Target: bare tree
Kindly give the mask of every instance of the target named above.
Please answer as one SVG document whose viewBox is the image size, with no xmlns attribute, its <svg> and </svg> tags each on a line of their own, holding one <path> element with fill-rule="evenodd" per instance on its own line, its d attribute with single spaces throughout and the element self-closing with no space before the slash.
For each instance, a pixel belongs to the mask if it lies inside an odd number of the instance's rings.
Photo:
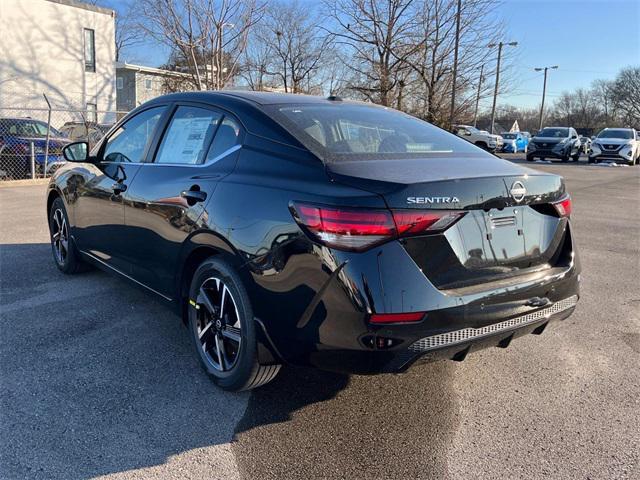
<svg viewBox="0 0 640 480">
<path fill-rule="evenodd" d="M 419 21 L 412 40 L 413 48 L 408 55 L 404 54 L 404 60 L 414 73 L 422 94 L 414 97 L 420 100 L 410 106 L 412 112 L 432 122 L 444 125 L 448 117 L 453 84 L 453 60 L 455 44 L 456 14 L 457 9 L 456 0 L 420 0 L 417 5 L 417 17 Z M 469 116 L 475 104 L 481 67 L 485 65 L 484 76 L 491 75 L 492 51 L 486 46 L 501 37 L 503 29 L 496 16 L 490 15 L 497 3 L 493 0 L 466 0 L 462 5 L 460 13 L 460 35 L 456 90 L 456 103 L 454 113 L 454 119 Z M 489 82 L 483 82 L 480 91 L 480 98 L 486 97 L 494 88 Z M 510 83 L 503 81 L 502 91 Z M 505 63 L 509 63 L 509 57 L 504 57 Z"/>
<path fill-rule="evenodd" d="M 116 14 L 115 21 L 115 61 L 121 61 L 124 53 L 130 48 L 143 42 L 144 40 L 144 33 L 139 27 L 135 19 L 135 14 L 129 4 L 125 10 Z"/>
<path fill-rule="evenodd" d="M 612 98 L 615 106 L 624 123 L 627 125 L 640 128 L 640 66 L 624 68 L 616 78 L 611 87 Z"/>
<path fill-rule="evenodd" d="M 349 60 L 347 65 L 354 74 L 349 87 L 367 99 L 386 106 L 392 106 L 398 93 L 398 88 L 407 68 L 405 57 L 411 50 L 411 35 L 416 26 L 416 19 L 412 11 L 414 0 L 326 0 L 325 5 L 335 26 L 332 30 L 339 43 L 347 48 L 345 55 Z"/>
<path fill-rule="evenodd" d="M 252 48 L 247 64 L 249 68 L 249 82 L 262 87 L 266 76 L 272 79 L 273 83 L 283 88 L 285 92 L 298 93 L 316 91 L 320 86 L 312 79 L 320 68 L 324 53 L 328 50 L 332 37 L 317 27 L 317 20 L 307 5 L 302 5 L 296 1 L 286 3 L 281 1 L 270 3 L 264 17 L 251 36 L 251 42 L 258 44 Z"/>
<path fill-rule="evenodd" d="M 140 27 L 153 38 L 168 46 L 184 60 L 186 72 L 192 75 L 194 84 L 200 89 L 222 89 L 238 72 L 238 66 L 242 53 L 246 47 L 247 37 L 250 29 L 261 17 L 263 6 L 257 4 L 256 0 L 138 0 L 137 11 Z"/>
</svg>

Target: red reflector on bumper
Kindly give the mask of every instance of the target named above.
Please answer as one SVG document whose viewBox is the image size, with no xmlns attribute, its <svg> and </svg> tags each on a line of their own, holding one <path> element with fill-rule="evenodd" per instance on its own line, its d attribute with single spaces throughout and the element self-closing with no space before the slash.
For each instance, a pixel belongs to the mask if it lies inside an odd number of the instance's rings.
<svg viewBox="0 0 640 480">
<path fill-rule="evenodd" d="M 409 313 L 403 313 L 381 314 L 374 314 L 370 316 L 370 322 L 376 324 L 401 323 L 407 323 L 418 322 L 422 320 L 426 312 L 411 312 Z"/>
</svg>

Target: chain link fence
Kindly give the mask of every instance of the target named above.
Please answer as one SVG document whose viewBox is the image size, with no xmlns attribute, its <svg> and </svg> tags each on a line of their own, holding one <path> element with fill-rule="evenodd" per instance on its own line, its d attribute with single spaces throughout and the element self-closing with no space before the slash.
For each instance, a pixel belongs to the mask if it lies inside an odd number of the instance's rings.
<svg viewBox="0 0 640 480">
<path fill-rule="evenodd" d="M 91 147 L 102 138 L 115 122 L 124 116 L 127 112 L 86 110 L 34 109 L 0 107 L 0 182 L 8 180 L 42 178 L 49 176 L 65 162 L 62 151 L 65 145 L 77 141 L 87 141 Z"/>
</svg>

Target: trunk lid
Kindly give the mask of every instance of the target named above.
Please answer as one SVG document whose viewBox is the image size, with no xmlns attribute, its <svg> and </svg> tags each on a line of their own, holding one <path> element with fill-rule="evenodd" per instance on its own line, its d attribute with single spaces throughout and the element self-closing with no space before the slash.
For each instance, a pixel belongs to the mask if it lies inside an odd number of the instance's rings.
<svg viewBox="0 0 640 480">
<path fill-rule="evenodd" d="M 566 219 L 559 216 L 551 204 L 565 196 L 564 182 L 560 176 L 540 172 L 494 157 L 483 156 L 416 160 L 369 161 L 327 164 L 328 174 L 336 181 L 381 195 L 390 209 L 465 210 L 466 214 L 443 233 L 402 239 L 404 247 L 431 282 L 439 288 L 450 289 L 511 278 L 556 266 L 564 257 L 567 224 Z"/>
</svg>

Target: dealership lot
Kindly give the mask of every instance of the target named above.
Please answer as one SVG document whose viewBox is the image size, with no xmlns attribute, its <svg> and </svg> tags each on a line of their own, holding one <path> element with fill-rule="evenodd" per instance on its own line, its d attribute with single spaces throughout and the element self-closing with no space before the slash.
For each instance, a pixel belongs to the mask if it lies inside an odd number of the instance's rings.
<svg viewBox="0 0 640 480">
<path fill-rule="evenodd" d="M 574 200 L 573 220 L 583 267 L 582 299 L 574 315 L 563 323 L 553 325 L 541 336 L 524 336 L 505 350 L 489 349 L 470 356 L 464 363 L 442 362 L 417 367 L 400 376 L 360 377 L 287 367 L 272 384 L 250 393 L 230 394 L 217 390 L 199 369 L 186 334 L 178 319 L 153 298 L 120 280 L 96 271 L 69 278 L 58 273 L 50 257 L 44 207 L 44 186 L 0 187 L 0 478 L 220 478 L 640 478 L 640 167 L 593 167 L 583 163 L 529 165 L 563 175 Z M 522 163 L 521 155 L 507 155 L 509 159 Z"/>
</svg>

